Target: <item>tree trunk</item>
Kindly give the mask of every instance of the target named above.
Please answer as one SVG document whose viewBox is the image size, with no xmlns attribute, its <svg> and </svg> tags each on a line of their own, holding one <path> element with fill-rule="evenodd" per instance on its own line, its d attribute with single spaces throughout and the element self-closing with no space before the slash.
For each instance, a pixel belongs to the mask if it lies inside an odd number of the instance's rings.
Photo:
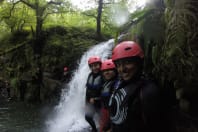
<svg viewBox="0 0 198 132">
<path fill-rule="evenodd" d="M 98 38 L 101 38 L 101 20 L 102 12 L 103 4 L 103 0 L 99 0 L 98 3 L 98 9 L 97 22 L 97 28 L 96 33 Z"/>
<path fill-rule="evenodd" d="M 43 17 L 42 19 L 43 11 L 41 7 L 37 7 L 36 12 L 36 28 L 33 48 L 34 52 L 36 66 L 37 72 L 36 70 L 36 75 L 34 83 L 36 83 L 35 93 L 34 97 L 35 95 L 35 100 L 36 102 L 40 102 L 41 101 L 40 98 L 40 92 L 43 82 L 43 74 L 41 60 L 40 61 L 42 54 L 42 52 L 44 44 L 44 38 L 42 33 Z"/>
</svg>

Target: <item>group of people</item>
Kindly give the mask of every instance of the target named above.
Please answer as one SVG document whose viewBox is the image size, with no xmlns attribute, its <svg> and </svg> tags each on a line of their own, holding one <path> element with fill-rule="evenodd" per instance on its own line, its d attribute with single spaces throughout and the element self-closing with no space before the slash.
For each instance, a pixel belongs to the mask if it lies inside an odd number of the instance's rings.
<svg viewBox="0 0 198 132">
<path fill-rule="evenodd" d="M 142 49 L 136 42 L 132 41 L 124 41 L 119 44 L 113 49 L 111 59 L 109 59 L 104 61 L 103 62 L 99 56 L 93 56 L 88 59 L 88 64 L 91 71 L 87 79 L 86 88 L 86 102 L 85 117 L 86 121 L 91 125 L 92 132 L 98 132 L 94 119 L 94 116 L 97 112 L 100 116 L 99 123 L 99 131 L 102 132 L 168 132 L 172 132 L 174 131 L 171 126 L 171 122 L 169 122 L 168 110 L 162 107 L 162 96 L 160 89 L 155 82 L 147 78 L 143 74 L 143 64 L 144 54 Z"/>
</svg>

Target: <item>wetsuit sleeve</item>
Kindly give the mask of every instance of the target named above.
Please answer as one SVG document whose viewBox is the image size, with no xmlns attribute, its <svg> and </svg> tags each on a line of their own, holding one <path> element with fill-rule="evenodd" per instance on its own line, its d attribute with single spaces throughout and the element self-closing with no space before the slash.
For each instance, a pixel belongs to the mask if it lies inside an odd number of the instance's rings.
<svg viewBox="0 0 198 132">
<path fill-rule="evenodd" d="M 162 132 L 162 128 L 161 119 L 160 120 L 161 116 L 160 97 L 160 90 L 154 83 L 150 82 L 146 84 L 145 87 L 143 87 L 140 93 L 140 97 L 142 110 L 142 118 L 145 125 L 147 129 L 153 132 Z"/>
<path fill-rule="evenodd" d="M 86 91 L 85 100 L 88 101 L 90 100 L 90 98 L 88 86 L 88 81 L 90 77 L 91 74 L 89 74 L 87 79 L 86 86 Z"/>
</svg>

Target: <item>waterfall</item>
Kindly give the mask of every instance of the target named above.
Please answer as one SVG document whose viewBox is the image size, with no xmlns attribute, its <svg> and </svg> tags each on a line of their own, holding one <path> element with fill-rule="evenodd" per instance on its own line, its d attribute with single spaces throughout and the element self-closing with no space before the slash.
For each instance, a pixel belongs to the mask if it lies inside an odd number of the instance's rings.
<svg viewBox="0 0 198 132">
<path fill-rule="evenodd" d="M 109 40 L 109 41 L 97 44 L 97 45 L 91 48 L 86 52 L 84 54 L 81 59 L 77 69 L 74 73 L 72 79 L 68 84 L 67 87 L 68 90 L 63 89 L 60 103 L 55 108 L 55 116 L 46 122 L 47 126 L 47 131 L 50 132 L 79 132 L 83 129 L 88 127 L 88 123 L 86 122 L 84 118 L 85 112 L 84 113 L 85 99 L 85 94 L 86 88 L 85 86 L 88 75 L 90 72 L 87 61 L 88 61 L 88 58 L 94 55 L 96 55 L 100 56 L 103 60 L 107 58 L 111 53 L 111 51 L 113 47 L 114 40 L 113 39 Z"/>
</svg>

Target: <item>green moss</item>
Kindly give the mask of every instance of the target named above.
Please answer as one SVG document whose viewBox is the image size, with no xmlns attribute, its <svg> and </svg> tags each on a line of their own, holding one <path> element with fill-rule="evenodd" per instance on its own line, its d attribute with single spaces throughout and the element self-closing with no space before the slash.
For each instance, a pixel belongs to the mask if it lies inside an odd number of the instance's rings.
<svg viewBox="0 0 198 132">
<path fill-rule="evenodd" d="M 65 28 L 67 27 L 55 26 L 57 27 L 52 27 L 45 29 L 42 33 L 44 36 L 41 37 L 43 42 L 43 50 L 40 62 L 43 68 L 43 72 L 47 72 L 51 74 L 51 78 L 60 81 L 62 76 L 62 70 L 64 66 L 67 66 L 71 72 L 76 68 L 77 62 L 85 51 L 91 46 L 92 46 L 100 42 L 95 38 L 95 31 L 92 29 L 72 27 Z M 30 32 L 24 31 L 18 31 L 4 37 L 1 41 L 1 54 L 3 59 L 1 59 L 1 65 L 2 73 L 1 71 L 2 78 L 7 78 L 13 82 L 13 79 L 23 80 L 27 81 L 28 85 L 27 92 L 25 96 L 27 100 L 36 98 L 34 96 L 34 92 L 30 92 L 35 90 L 34 84 L 31 79 L 36 76 L 37 66 L 34 53 L 33 52 L 33 44 L 34 40 L 32 37 Z M 18 95 L 19 88 L 12 83 L 14 88 L 14 93 L 18 99 L 20 95 Z M 49 90 L 41 90 L 41 96 L 42 100 L 46 94 L 42 92 L 45 92 Z M 44 89 L 48 89 L 46 86 Z M 51 97 L 47 97 L 46 99 Z"/>
</svg>

